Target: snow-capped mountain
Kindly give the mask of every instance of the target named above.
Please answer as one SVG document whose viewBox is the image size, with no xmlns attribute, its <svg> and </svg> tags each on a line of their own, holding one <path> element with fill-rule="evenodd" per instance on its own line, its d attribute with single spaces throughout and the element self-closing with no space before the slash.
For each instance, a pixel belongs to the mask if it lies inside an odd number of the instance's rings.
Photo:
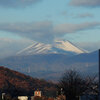
<svg viewBox="0 0 100 100">
<path fill-rule="evenodd" d="M 52 44 L 47 44 L 36 42 L 35 42 L 31 45 L 18 52 L 17 55 L 26 55 L 41 54 L 45 54 L 56 53 L 57 54 L 58 53 L 67 54 L 71 53 L 69 54 L 77 54 L 86 53 L 86 51 L 79 48 L 70 42 L 68 41 L 55 41 L 55 43 L 51 45 Z"/>
<path fill-rule="evenodd" d="M 52 53 L 56 53 L 56 51 L 52 51 L 52 46 L 49 44 L 47 44 L 35 42 L 36 43 L 34 43 L 31 45 L 18 52 L 17 55 L 26 55 L 39 54 L 43 54 Z"/>
<path fill-rule="evenodd" d="M 76 46 L 72 43 L 69 41 L 55 41 L 55 47 L 58 48 L 62 49 L 66 51 L 69 51 L 77 53 L 77 54 L 86 53 L 87 51 L 80 48 Z"/>
</svg>

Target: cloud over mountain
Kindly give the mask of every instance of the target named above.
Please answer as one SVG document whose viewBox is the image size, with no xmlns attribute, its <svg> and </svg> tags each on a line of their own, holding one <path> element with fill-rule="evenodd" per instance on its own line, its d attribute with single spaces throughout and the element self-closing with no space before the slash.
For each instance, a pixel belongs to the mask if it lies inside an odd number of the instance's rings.
<svg viewBox="0 0 100 100">
<path fill-rule="evenodd" d="M 100 7 L 100 0 L 71 0 L 70 3 L 70 5 L 75 6 L 82 6 L 85 7 L 83 6 L 88 7 Z"/>
<path fill-rule="evenodd" d="M 10 8 L 15 7 L 13 8 L 21 7 L 25 7 L 36 3 L 41 1 L 43 0 L 0 0 L 0 6 L 7 7 L 12 7 Z"/>
<path fill-rule="evenodd" d="M 55 27 L 55 31 L 58 33 L 66 33 L 64 34 L 69 33 L 74 33 L 82 30 L 86 30 L 90 29 L 95 28 L 98 26 L 100 26 L 100 23 L 98 22 L 84 22 L 86 23 L 74 24 L 71 23 L 61 24 Z"/>
<path fill-rule="evenodd" d="M 14 24 L 10 23 L 4 23 L 0 24 L 0 30 L 4 31 L 11 32 L 14 34 L 17 34 L 24 37 L 30 38 L 34 40 L 41 41 L 47 41 L 45 42 L 50 41 L 53 39 L 53 34 L 52 29 L 53 31 L 53 26 L 51 22 L 34 22 L 32 23 L 12 23 Z"/>
<path fill-rule="evenodd" d="M 55 25 L 55 27 L 52 22 L 34 22 L 30 23 L 1 23 L 0 25 L 0 29 L 1 31 L 10 32 L 14 34 L 18 34 L 18 35 L 32 39 L 37 41 L 48 42 L 54 40 L 55 36 L 57 37 L 62 36 L 66 35 L 64 34 L 74 33 L 80 31 L 82 31 L 90 29 L 97 28 L 99 25 L 100 27 L 100 23 L 98 22 L 87 22 L 78 24 L 74 24 L 70 23 Z"/>
</svg>

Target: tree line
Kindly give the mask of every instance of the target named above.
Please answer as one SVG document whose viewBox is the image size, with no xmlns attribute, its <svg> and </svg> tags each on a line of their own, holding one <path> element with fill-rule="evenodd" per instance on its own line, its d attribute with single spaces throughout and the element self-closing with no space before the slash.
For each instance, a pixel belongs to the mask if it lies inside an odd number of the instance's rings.
<svg viewBox="0 0 100 100">
<path fill-rule="evenodd" d="M 88 98 L 92 98 L 88 100 L 98 100 L 98 82 L 97 75 L 95 76 L 90 76 L 92 77 L 88 76 L 84 76 L 82 75 L 78 72 L 74 70 L 68 70 L 70 71 L 66 71 L 63 75 L 61 79 L 60 79 L 58 84 L 57 86 L 58 90 L 58 94 L 62 94 L 66 96 L 66 100 L 79 100 L 81 96 L 86 96 L 86 95 L 88 96 L 90 97 Z M 94 97 L 95 94 L 95 99 Z"/>
</svg>

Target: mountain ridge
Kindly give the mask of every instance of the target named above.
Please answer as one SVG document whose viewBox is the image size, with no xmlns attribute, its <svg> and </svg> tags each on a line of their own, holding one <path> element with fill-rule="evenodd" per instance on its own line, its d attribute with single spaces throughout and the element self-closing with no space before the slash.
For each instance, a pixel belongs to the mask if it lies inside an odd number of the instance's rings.
<svg viewBox="0 0 100 100">
<path fill-rule="evenodd" d="M 76 46 L 72 43 L 69 41 L 55 41 L 55 43 L 53 44 L 47 44 L 36 42 L 35 42 L 31 45 L 27 47 L 16 53 L 16 55 L 25 55 L 40 54 L 51 54 L 49 53 L 53 54 L 52 53 L 58 54 L 56 53 L 60 54 L 58 53 L 63 54 L 68 54 L 69 53 L 75 55 L 75 54 L 88 53 L 86 51 Z"/>
<path fill-rule="evenodd" d="M 65 72 L 66 70 L 73 69 L 83 71 L 81 72 L 90 74 L 94 73 L 97 73 L 98 71 L 98 53 L 97 51 L 92 53 L 81 54 L 73 56 L 69 56 L 64 54 L 46 54 L 30 55 L 21 56 L 9 57 L 5 59 L 1 60 L 0 61 L 0 65 L 4 66 L 8 66 L 6 67 L 19 71 L 28 75 L 34 76 L 37 77 L 44 78 L 48 80 L 56 80 L 56 81 L 60 78 L 61 74 Z"/>
<path fill-rule="evenodd" d="M 27 95 L 33 95 L 34 91 L 38 89 L 42 91 L 43 92 L 47 92 L 48 94 L 48 92 L 52 93 L 56 93 L 56 85 L 54 83 L 45 81 L 46 80 L 42 79 L 33 78 L 29 76 L 18 72 L 4 67 L 2 66 L 0 66 L 0 93 L 8 93 L 12 95 L 12 96 Z M 46 96 L 46 93 L 45 94 Z"/>
</svg>

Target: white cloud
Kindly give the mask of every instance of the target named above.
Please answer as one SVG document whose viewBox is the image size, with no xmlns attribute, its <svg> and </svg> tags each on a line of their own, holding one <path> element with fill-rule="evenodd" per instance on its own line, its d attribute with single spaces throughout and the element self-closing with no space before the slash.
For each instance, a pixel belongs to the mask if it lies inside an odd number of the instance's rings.
<svg viewBox="0 0 100 100">
<path fill-rule="evenodd" d="M 84 22 L 86 23 L 76 24 L 61 24 L 55 27 L 55 29 L 54 29 L 56 33 L 61 33 L 59 34 L 64 33 L 66 34 L 67 33 L 74 33 L 80 31 L 91 29 L 96 28 L 98 26 L 100 26 L 100 23 L 98 22 Z"/>
<path fill-rule="evenodd" d="M 91 29 L 98 28 L 99 25 L 100 27 L 100 23 L 98 22 L 88 22 L 77 24 L 68 23 L 56 25 L 55 27 L 52 23 L 53 22 L 36 22 L 34 23 L 12 23 L 14 24 L 8 23 L 1 23 L 0 25 L 0 29 L 1 31 L 10 32 L 14 34 L 17 34 L 24 37 L 29 38 L 33 40 L 41 42 L 45 42 L 45 43 L 49 42 L 49 43 L 55 39 L 55 37 L 59 37 L 60 36 L 62 37 L 66 34 L 72 33 L 76 34 L 77 32 Z"/>
<path fill-rule="evenodd" d="M 4 31 L 11 32 L 14 34 L 19 34 L 21 36 L 33 39 L 33 40 L 42 41 L 48 42 L 49 41 L 53 39 L 53 35 L 52 32 L 53 26 L 51 22 L 35 22 L 31 23 L 12 23 L 14 24 L 10 23 L 4 23 L 0 24 L 0 30 Z"/>
</svg>

